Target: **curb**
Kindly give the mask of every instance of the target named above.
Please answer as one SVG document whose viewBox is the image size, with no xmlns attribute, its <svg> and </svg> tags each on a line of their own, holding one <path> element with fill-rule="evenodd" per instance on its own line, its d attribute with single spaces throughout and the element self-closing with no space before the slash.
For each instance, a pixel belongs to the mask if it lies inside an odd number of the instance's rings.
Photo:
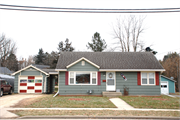
<svg viewBox="0 0 180 120">
<path fill-rule="evenodd" d="M 130 117 L 122 116 L 95 116 L 97 117 L 91 116 L 23 116 L 25 117 L 20 117 L 17 119 L 161 119 L 168 120 L 170 119 L 175 120 L 179 120 L 179 117 L 162 117 L 146 116 L 134 116 Z"/>
</svg>

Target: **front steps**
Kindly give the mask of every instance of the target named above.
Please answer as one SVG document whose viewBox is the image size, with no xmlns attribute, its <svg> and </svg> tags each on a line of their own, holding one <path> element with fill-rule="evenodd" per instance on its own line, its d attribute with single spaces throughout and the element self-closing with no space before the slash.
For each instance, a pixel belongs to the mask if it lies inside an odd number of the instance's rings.
<svg viewBox="0 0 180 120">
<path fill-rule="evenodd" d="M 104 91 L 106 92 L 102 92 L 103 96 L 104 98 L 104 96 L 109 97 L 117 97 L 122 96 L 122 93 L 120 92 L 114 92 Z"/>
</svg>

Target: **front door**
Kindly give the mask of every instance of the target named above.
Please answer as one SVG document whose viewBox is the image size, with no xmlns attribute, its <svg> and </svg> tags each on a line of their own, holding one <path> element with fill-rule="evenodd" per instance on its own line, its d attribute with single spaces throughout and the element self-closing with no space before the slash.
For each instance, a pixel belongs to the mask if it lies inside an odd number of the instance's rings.
<svg viewBox="0 0 180 120">
<path fill-rule="evenodd" d="M 116 81 L 115 72 L 106 72 L 106 91 L 116 91 Z"/>
<path fill-rule="evenodd" d="M 165 94 L 169 94 L 168 83 L 167 81 L 161 81 L 161 93 Z"/>
</svg>

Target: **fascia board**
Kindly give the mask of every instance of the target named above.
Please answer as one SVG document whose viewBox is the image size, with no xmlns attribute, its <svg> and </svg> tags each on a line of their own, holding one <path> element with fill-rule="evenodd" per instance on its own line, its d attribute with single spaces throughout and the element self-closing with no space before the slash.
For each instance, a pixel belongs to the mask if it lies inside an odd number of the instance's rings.
<svg viewBox="0 0 180 120">
<path fill-rule="evenodd" d="M 101 69 L 98 71 L 165 71 L 165 69 Z"/>
<path fill-rule="evenodd" d="M 67 71 L 67 69 L 55 69 L 55 71 Z"/>
<path fill-rule="evenodd" d="M 78 60 L 74 62 L 67 66 L 65 67 L 68 68 L 74 65 L 82 60 L 84 60 L 94 66 L 98 68 L 100 68 L 100 66 L 99 66 L 87 59 L 83 57 Z"/>
<path fill-rule="evenodd" d="M 26 67 L 12 74 L 13 75 L 14 75 L 29 68 L 31 67 L 47 75 L 49 75 L 49 74 L 45 72 L 40 69 L 39 69 L 32 65 L 30 65 Z"/>
</svg>

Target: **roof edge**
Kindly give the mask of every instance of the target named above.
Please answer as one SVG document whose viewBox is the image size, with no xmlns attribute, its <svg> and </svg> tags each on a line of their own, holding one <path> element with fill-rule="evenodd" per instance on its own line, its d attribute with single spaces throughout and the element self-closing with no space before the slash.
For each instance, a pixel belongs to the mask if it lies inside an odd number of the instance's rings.
<svg viewBox="0 0 180 120">
<path fill-rule="evenodd" d="M 11 74 L 12 75 L 14 75 L 18 73 L 31 67 L 47 75 L 49 75 L 49 74 L 38 68 L 32 65 L 30 65 L 22 69 Z"/>
<path fill-rule="evenodd" d="M 98 71 L 156 71 L 159 72 L 157 71 L 161 72 L 166 70 L 164 69 L 101 69 Z"/>
<path fill-rule="evenodd" d="M 170 80 L 174 82 L 178 82 L 176 81 L 171 79 L 163 75 L 160 76 Z"/>
<path fill-rule="evenodd" d="M 99 66 L 87 59 L 83 57 L 74 62 L 66 66 L 66 68 L 68 68 L 74 65 L 82 60 L 84 60 L 94 66 L 98 68 L 100 68 L 100 66 Z"/>
</svg>

